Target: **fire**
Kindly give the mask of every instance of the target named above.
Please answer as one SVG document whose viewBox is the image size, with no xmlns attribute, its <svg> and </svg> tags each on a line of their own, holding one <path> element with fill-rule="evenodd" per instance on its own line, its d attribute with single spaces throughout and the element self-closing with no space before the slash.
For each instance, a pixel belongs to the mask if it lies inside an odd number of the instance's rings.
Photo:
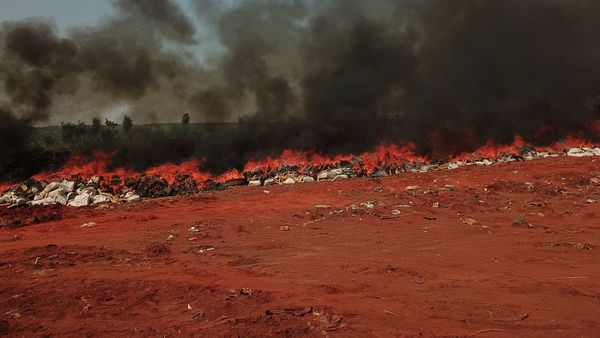
<svg viewBox="0 0 600 338">
<path fill-rule="evenodd" d="M 125 176 L 134 175 L 134 172 L 119 168 L 110 170 L 110 155 L 102 152 L 95 153 L 95 159 L 91 162 L 83 156 L 79 155 L 72 156 L 68 162 L 59 170 L 54 172 L 37 174 L 33 178 L 37 180 L 49 180 L 57 178 L 61 178 L 79 176 L 85 178 L 90 178 L 97 175 L 108 176 Z"/>
<path fill-rule="evenodd" d="M 159 177 L 171 185 L 182 177 L 192 180 L 201 184 L 209 182 L 221 183 L 236 179 L 244 179 L 244 173 L 250 173 L 260 171 L 267 173 L 291 166 L 297 167 L 299 172 L 306 170 L 329 168 L 339 166 L 351 167 L 358 172 L 369 174 L 388 166 L 402 167 L 404 163 L 416 163 L 425 164 L 429 163 L 429 159 L 416 153 L 416 144 L 409 143 L 404 145 L 390 144 L 380 144 L 374 151 L 357 154 L 343 154 L 331 156 L 321 154 L 316 151 L 307 151 L 285 150 L 278 155 L 252 159 L 246 163 L 242 170 L 233 169 L 218 175 L 214 175 L 200 169 L 203 159 L 194 159 L 179 163 L 167 163 L 139 172 L 126 168 L 111 168 L 111 155 L 107 153 L 97 153 L 93 161 L 81 156 L 74 156 L 58 171 L 37 174 L 33 178 L 37 180 L 44 180 L 48 181 L 64 178 L 78 177 L 82 179 L 89 179 L 95 176 L 101 176 L 106 179 L 118 182 L 124 178 L 145 176 L 152 177 Z M 490 141 L 472 152 L 463 153 L 450 158 L 451 161 L 465 161 L 475 158 L 497 158 L 505 154 L 518 155 L 527 144 L 521 136 L 515 135 L 512 143 L 508 145 L 498 145 Z M 536 147 L 536 151 L 562 153 L 567 149 L 572 147 L 597 146 L 584 140 L 570 136 L 555 144 L 544 147 Z M 5 189 L 12 184 L 3 184 L 0 188 Z M 116 183 L 105 183 L 110 185 Z"/>
<path fill-rule="evenodd" d="M 387 164 L 392 164 L 400 166 L 402 165 L 404 161 L 413 162 L 427 163 L 429 162 L 427 158 L 415 154 L 416 148 L 416 144 L 410 143 L 402 146 L 394 145 L 380 145 L 375 152 L 368 152 L 358 155 L 362 162 L 362 167 L 368 171 L 366 172 L 372 172 L 381 167 Z"/>
<path fill-rule="evenodd" d="M 255 171 L 259 169 L 265 173 L 286 166 L 296 166 L 302 169 L 309 167 L 334 166 L 344 162 L 350 164 L 356 169 L 363 169 L 367 172 L 372 172 L 385 165 L 395 164 L 402 165 L 403 161 L 427 163 L 427 158 L 415 154 L 416 145 L 412 144 L 400 146 L 392 144 L 382 144 L 375 151 L 358 154 L 344 154 L 333 156 L 328 156 L 320 154 L 315 151 L 303 151 L 285 150 L 277 156 L 249 160 L 242 170 L 233 169 L 216 176 L 204 171 L 200 170 L 202 160 L 195 159 L 177 164 L 167 163 L 139 172 L 126 168 L 111 168 L 111 154 L 98 152 L 92 161 L 80 155 L 73 156 L 63 167 L 56 171 L 40 173 L 32 177 L 37 180 L 54 180 L 63 178 L 78 177 L 85 179 L 89 179 L 95 176 L 101 176 L 106 178 L 117 177 L 123 178 L 128 177 L 136 177 L 141 175 L 150 176 L 158 175 L 172 185 L 180 175 L 185 175 L 198 182 L 205 182 L 209 180 L 220 183 L 235 179 L 244 178 L 243 173 Z"/>
<path fill-rule="evenodd" d="M 496 158 L 504 154 L 519 154 L 519 150 L 527 144 L 520 135 L 516 134 L 511 144 L 507 145 L 497 145 L 492 142 L 494 141 L 489 140 L 482 146 L 472 152 L 468 152 L 452 157 L 452 161 L 465 161 L 473 157 L 490 158 Z M 547 146 L 537 146 L 535 147 L 538 152 L 546 152 L 563 153 L 567 149 L 575 147 L 597 147 L 598 145 L 588 141 L 569 135 L 563 141 Z"/>
<path fill-rule="evenodd" d="M 258 160 L 251 160 L 244 166 L 244 171 L 254 171 L 260 169 L 266 172 L 276 169 L 283 166 L 297 166 L 301 169 L 305 169 L 307 166 L 316 167 L 328 165 L 334 165 L 342 163 L 352 163 L 356 170 L 362 168 L 369 172 L 388 164 L 396 164 L 400 165 L 405 161 L 414 162 L 418 161 L 424 163 L 428 162 L 425 157 L 415 155 L 416 146 L 411 143 L 403 146 L 382 144 L 372 152 L 366 152 L 359 154 L 346 154 L 331 156 L 321 155 L 314 151 L 307 151 L 307 152 L 288 150 L 283 151 L 279 156 L 273 157 L 268 157 Z"/>
<path fill-rule="evenodd" d="M 209 179 L 211 175 L 207 173 L 198 170 L 200 163 L 198 160 L 191 160 L 178 164 L 166 163 L 156 167 L 150 168 L 143 173 L 148 176 L 158 175 L 165 179 L 171 185 L 176 180 L 177 176 L 182 174 L 189 176 L 194 180 L 199 182 L 203 182 Z"/>
<path fill-rule="evenodd" d="M 452 160 L 457 161 L 465 161 L 475 156 L 485 158 L 495 158 L 499 156 L 504 153 L 514 154 L 518 154 L 519 148 L 526 144 L 525 143 L 522 137 L 518 135 L 515 135 L 512 144 L 508 145 L 496 145 L 490 140 L 487 141 L 485 145 L 484 145 L 472 152 L 463 153 L 453 157 Z"/>
</svg>

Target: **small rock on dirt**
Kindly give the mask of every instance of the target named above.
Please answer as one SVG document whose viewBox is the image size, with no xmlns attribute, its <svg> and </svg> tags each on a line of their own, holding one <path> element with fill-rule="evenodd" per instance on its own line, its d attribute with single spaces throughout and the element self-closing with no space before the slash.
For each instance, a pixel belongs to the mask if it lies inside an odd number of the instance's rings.
<svg viewBox="0 0 600 338">
<path fill-rule="evenodd" d="M 84 228 L 92 228 L 97 226 L 98 225 L 94 222 L 87 222 L 83 224 L 79 227 Z"/>
<path fill-rule="evenodd" d="M 254 187 L 261 186 L 262 184 L 260 180 L 253 180 L 249 181 L 248 185 L 252 187 Z"/>
<path fill-rule="evenodd" d="M 520 215 L 513 221 L 513 225 L 518 226 L 529 228 L 533 228 L 533 226 L 521 215 Z"/>
<path fill-rule="evenodd" d="M 331 207 L 330 205 L 322 204 L 318 204 L 314 206 L 317 209 L 330 209 Z"/>
<path fill-rule="evenodd" d="M 136 194 L 133 194 L 128 197 L 126 197 L 127 202 L 134 202 L 141 201 L 141 197 L 140 196 Z"/>
<path fill-rule="evenodd" d="M 474 220 L 476 219 L 469 218 L 465 218 L 461 221 L 464 223 L 468 225 L 473 225 L 478 224 L 478 221 Z"/>
</svg>

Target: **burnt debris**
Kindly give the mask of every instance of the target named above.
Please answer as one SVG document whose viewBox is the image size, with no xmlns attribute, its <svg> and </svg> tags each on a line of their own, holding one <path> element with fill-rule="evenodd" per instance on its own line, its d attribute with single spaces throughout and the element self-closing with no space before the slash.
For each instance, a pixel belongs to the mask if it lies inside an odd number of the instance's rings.
<svg viewBox="0 0 600 338">
<path fill-rule="evenodd" d="M 32 205 L 60 204 L 76 207 L 109 203 L 134 202 L 139 201 L 143 198 L 153 198 L 196 194 L 202 191 L 216 190 L 243 185 L 247 185 L 252 187 L 301 183 L 362 177 L 376 178 L 408 172 L 425 172 L 437 170 L 452 170 L 471 165 L 486 166 L 495 164 L 562 156 L 580 157 L 600 156 L 600 147 L 594 148 L 583 147 L 566 149 L 562 152 L 539 151 L 530 146 L 521 146 L 515 151 L 503 152 L 491 157 L 475 153 L 465 159 L 443 163 L 427 163 L 397 159 L 393 162 L 382 163 L 374 168 L 365 169 L 359 157 L 351 162 L 344 161 L 316 166 L 309 165 L 303 166 L 282 166 L 267 170 L 267 168 L 242 172 L 239 177 L 217 182 L 210 179 L 200 182 L 185 174 L 178 173 L 171 184 L 158 174 L 129 177 L 112 176 L 108 177 L 96 176 L 86 179 L 78 176 L 51 181 L 28 179 L 0 194 L 0 204 L 11 208 Z"/>
</svg>

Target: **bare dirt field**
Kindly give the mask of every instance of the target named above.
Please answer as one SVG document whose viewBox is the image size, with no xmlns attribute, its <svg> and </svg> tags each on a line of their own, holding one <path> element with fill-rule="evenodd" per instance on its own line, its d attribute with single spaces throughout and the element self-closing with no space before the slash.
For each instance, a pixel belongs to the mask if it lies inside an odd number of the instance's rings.
<svg viewBox="0 0 600 338">
<path fill-rule="evenodd" d="M 473 166 L 455 170 L 402 175 L 378 179 L 360 179 L 253 188 L 242 187 L 185 197 L 151 200 L 113 206 L 73 208 L 55 206 L 0 210 L 0 335 L 32 337 L 150 336 L 155 337 L 260 337 L 266 336 L 397 337 L 445 336 L 456 337 L 594 337 L 600 334 L 600 159 L 563 157 L 483 167 Z M 81 224 L 94 221 L 95 226 L 81 228 Z"/>
</svg>

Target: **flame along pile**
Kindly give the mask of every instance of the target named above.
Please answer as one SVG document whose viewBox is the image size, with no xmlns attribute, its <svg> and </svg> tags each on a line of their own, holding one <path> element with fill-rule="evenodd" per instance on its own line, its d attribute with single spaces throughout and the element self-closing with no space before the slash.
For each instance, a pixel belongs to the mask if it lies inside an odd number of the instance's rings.
<svg viewBox="0 0 600 338">
<path fill-rule="evenodd" d="M 515 137 L 515 142 L 508 146 L 494 146 L 491 142 L 473 152 L 459 155 L 444 163 L 434 163 L 414 154 L 414 145 L 399 146 L 393 145 L 382 145 L 374 152 L 357 155 L 344 155 L 328 157 L 312 153 L 286 150 L 279 156 L 248 162 L 242 171 L 234 170 L 215 176 L 198 170 L 200 161 L 193 160 L 179 164 L 166 164 L 138 173 L 123 169 L 107 170 L 110 156 L 99 153 L 95 161 L 85 163 L 83 157 L 74 157 L 59 171 L 52 173 L 41 173 L 19 184 L 5 187 L 0 198 L 0 205 L 11 207 L 34 205 L 60 204 L 77 207 L 97 204 L 139 201 L 143 198 L 151 198 L 195 194 L 203 191 L 220 189 L 238 185 L 261 186 L 363 177 L 380 177 L 409 172 L 423 172 L 446 169 L 450 170 L 472 165 L 487 166 L 493 164 L 562 156 L 582 157 L 587 156 L 600 156 L 600 146 L 571 138 L 550 147 L 534 147 L 524 143 L 520 137 Z"/>
</svg>

